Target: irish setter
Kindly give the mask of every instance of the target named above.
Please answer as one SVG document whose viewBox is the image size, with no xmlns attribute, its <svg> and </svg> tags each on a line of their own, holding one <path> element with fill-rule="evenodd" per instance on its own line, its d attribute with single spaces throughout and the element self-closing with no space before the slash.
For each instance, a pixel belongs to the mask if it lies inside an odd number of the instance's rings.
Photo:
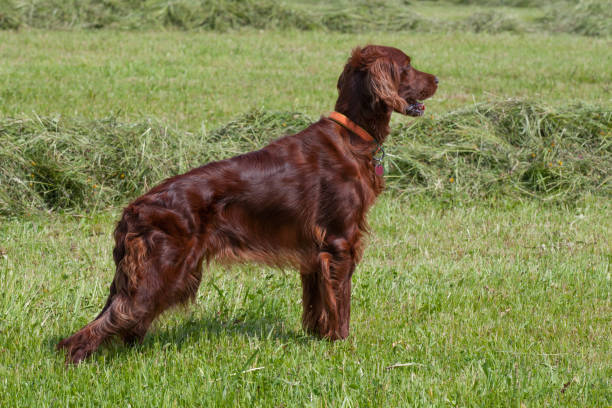
<svg viewBox="0 0 612 408">
<path fill-rule="evenodd" d="M 366 213 L 384 187 L 380 159 L 382 146 L 389 132 L 389 121 L 393 111 L 410 116 L 421 116 L 425 108 L 421 101 L 432 96 L 437 88 L 437 78 L 412 67 L 408 56 L 397 48 L 369 45 L 354 49 L 337 83 L 339 94 L 332 117 L 324 117 L 298 134 L 285 136 L 256 151 L 225 160 L 211 163 L 166 180 L 127 206 L 114 232 L 115 246 L 113 253 L 116 271 L 105 306 L 95 319 L 79 331 L 59 343 L 57 347 L 67 349 L 67 362 L 78 363 L 93 353 L 105 340 L 117 334 L 127 343 L 140 342 L 154 319 L 171 306 L 194 298 L 201 282 L 203 261 L 254 261 L 274 265 L 288 265 L 299 269 L 302 283 L 303 325 L 306 331 L 331 340 L 347 338 L 349 331 L 351 278 L 363 251 L 362 237 L 367 230 Z"/>
</svg>

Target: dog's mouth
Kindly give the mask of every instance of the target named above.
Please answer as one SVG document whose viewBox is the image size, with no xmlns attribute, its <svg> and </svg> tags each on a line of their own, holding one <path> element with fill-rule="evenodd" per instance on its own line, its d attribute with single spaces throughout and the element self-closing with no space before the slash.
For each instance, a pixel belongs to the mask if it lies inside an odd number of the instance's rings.
<svg viewBox="0 0 612 408">
<path fill-rule="evenodd" d="M 425 104 L 421 102 L 417 101 L 413 101 L 413 102 L 408 101 L 408 105 L 405 111 L 405 114 L 411 116 L 416 117 L 421 116 L 424 114 L 425 110 Z"/>
</svg>

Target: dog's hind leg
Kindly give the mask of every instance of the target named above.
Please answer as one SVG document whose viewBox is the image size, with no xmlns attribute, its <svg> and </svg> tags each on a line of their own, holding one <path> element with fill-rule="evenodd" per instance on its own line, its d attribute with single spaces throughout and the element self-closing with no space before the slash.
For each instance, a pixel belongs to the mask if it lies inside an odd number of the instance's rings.
<svg viewBox="0 0 612 408">
<path fill-rule="evenodd" d="M 115 282 L 113 281 L 110 288 L 109 292 L 110 292 L 104 307 L 103 308 L 94 320 L 95 320 L 99 319 L 110 306 L 115 295 L 116 295 L 117 291 L 116 292 Z"/>
<path fill-rule="evenodd" d="M 137 322 L 134 326 L 124 329 L 119 333 L 125 343 L 130 345 L 141 342 L 154 319 L 165 310 L 177 304 L 185 303 L 195 298 L 201 281 L 202 273 L 202 257 L 199 249 L 193 244 L 194 240 L 191 245 L 176 246 L 175 250 L 183 249 L 178 259 L 180 260 L 171 266 L 161 267 L 155 272 L 160 278 L 155 291 L 151 293 L 145 290 L 140 296 L 136 296 L 134 300 L 137 309 L 142 310 L 138 316 Z M 163 259 L 154 259 L 153 265 L 162 265 Z"/>
<path fill-rule="evenodd" d="M 133 312 L 130 299 L 122 295 L 117 295 L 112 300 L 108 308 L 99 316 L 93 321 L 71 336 L 63 340 L 58 344 L 58 348 L 67 350 L 66 362 L 77 364 L 84 359 L 90 356 L 105 340 L 127 328 L 133 327 L 138 316 Z"/>
<path fill-rule="evenodd" d="M 148 251 L 144 238 L 140 237 L 127 238 L 126 255 L 118 265 L 117 271 L 106 306 L 97 318 L 72 336 L 60 342 L 57 347 L 67 349 L 67 362 L 78 363 L 89 356 L 107 339 L 115 335 L 120 336 L 126 343 L 131 344 L 142 341 L 153 320 L 166 309 L 178 303 L 185 302 L 195 296 L 201 279 L 201 268 L 202 258 L 195 244 L 195 239 L 190 242 L 178 242 L 171 237 L 160 233 L 155 236 L 155 247 Z"/>
<path fill-rule="evenodd" d="M 78 363 L 89 356 L 107 339 L 117 334 L 121 334 L 130 330 L 150 312 L 142 299 L 145 291 L 149 289 L 149 285 L 142 285 L 143 278 L 149 273 L 146 269 L 147 246 L 145 240 L 139 236 L 126 236 L 125 241 L 126 254 L 117 265 L 117 269 L 106 304 L 100 314 L 91 322 L 76 333 L 60 342 L 57 347 L 67 350 L 66 362 Z"/>
</svg>

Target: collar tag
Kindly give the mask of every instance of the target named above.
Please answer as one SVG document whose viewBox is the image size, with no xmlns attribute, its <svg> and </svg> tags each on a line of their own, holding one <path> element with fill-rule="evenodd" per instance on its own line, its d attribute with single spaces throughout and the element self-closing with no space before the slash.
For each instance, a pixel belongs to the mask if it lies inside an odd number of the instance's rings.
<svg viewBox="0 0 612 408">
<path fill-rule="evenodd" d="M 378 176 L 382 176 L 384 175 L 384 171 L 383 162 L 385 156 L 385 152 L 381 145 L 376 141 L 377 148 L 374 152 L 372 158 L 375 163 L 375 174 Z M 378 157 L 375 156 L 381 151 L 381 155 Z"/>
<path fill-rule="evenodd" d="M 382 164 L 383 163 L 379 163 L 375 165 L 375 174 L 378 176 L 383 176 L 384 174 L 384 168 Z"/>
</svg>

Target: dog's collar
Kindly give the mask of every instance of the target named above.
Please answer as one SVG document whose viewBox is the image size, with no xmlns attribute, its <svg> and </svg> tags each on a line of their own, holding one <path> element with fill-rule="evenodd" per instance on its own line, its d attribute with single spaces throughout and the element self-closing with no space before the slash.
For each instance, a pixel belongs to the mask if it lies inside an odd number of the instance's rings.
<svg viewBox="0 0 612 408">
<path fill-rule="evenodd" d="M 357 135 L 365 141 L 368 142 L 376 141 L 367 131 L 358 125 L 346 116 L 338 112 L 335 111 L 330 113 L 329 118 L 347 129 Z"/>
<path fill-rule="evenodd" d="M 334 111 L 330 113 L 329 118 L 333 121 L 344 127 L 351 132 L 357 135 L 366 142 L 374 142 L 378 148 L 372 152 L 373 157 L 372 158 L 375 163 L 375 171 L 377 175 L 382 176 L 384 172 L 383 166 L 382 164 L 385 154 L 384 150 L 377 140 L 364 129 L 351 120 L 346 116 L 338 112 Z M 382 152 L 381 157 L 376 157 L 377 152 Z"/>
</svg>

